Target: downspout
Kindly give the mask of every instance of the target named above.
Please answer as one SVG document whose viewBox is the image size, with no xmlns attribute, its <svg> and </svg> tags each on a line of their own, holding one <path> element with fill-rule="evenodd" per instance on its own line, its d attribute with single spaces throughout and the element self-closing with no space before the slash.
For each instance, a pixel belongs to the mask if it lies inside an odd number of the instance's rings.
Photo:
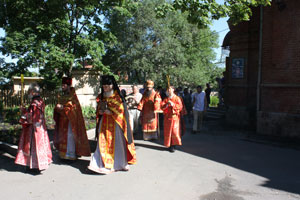
<svg viewBox="0 0 300 200">
<path fill-rule="evenodd" d="M 258 68 L 257 85 L 257 95 L 256 112 L 256 128 L 258 127 L 258 123 L 257 116 L 258 118 L 258 113 L 261 109 L 261 85 L 262 63 L 262 51 L 263 33 L 263 5 L 260 5 L 260 19 L 259 36 L 259 47 L 258 64 Z"/>
</svg>

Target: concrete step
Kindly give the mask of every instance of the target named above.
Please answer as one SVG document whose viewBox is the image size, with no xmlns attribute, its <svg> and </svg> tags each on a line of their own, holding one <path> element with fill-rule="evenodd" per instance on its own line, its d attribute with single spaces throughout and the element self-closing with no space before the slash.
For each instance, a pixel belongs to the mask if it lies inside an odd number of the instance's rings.
<svg viewBox="0 0 300 200">
<path fill-rule="evenodd" d="M 207 111 L 205 117 L 206 120 L 216 120 L 224 118 L 226 113 L 226 110 L 222 108 L 212 107 L 210 107 Z"/>
<path fill-rule="evenodd" d="M 221 118 L 225 116 L 225 114 L 221 113 L 215 113 L 207 112 L 206 115 L 207 116 L 215 118 Z"/>
<path fill-rule="evenodd" d="M 209 106 L 208 111 L 215 112 L 222 112 L 224 113 L 228 110 L 224 107 L 210 107 Z"/>
</svg>

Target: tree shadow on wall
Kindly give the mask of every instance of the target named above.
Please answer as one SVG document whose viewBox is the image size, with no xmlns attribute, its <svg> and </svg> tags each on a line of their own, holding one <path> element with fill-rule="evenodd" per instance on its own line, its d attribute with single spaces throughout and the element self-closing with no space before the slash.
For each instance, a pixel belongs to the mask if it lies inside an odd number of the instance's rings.
<svg viewBox="0 0 300 200">
<path fill-rule="evenodd" d="M 75 88 L 76 90 L 84 88 L 86 86 L 88 86 L 93 89 L 93 95 L 96 96 L 100 93 L 100 84 L 101 76 L 99 71 L 93 70 L 82 69 L 80 70 L 75 70 L 73 73 L 73 77 L 76 81 L 76 85 Z"/>
</svg>

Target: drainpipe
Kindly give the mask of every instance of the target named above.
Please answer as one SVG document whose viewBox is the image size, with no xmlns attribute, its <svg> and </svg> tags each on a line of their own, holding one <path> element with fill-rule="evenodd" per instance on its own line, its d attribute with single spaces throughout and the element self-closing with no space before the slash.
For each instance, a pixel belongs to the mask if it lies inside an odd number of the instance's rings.
<svg viewBox="0 0 300 200">
<path fill-rule="evenodd" d="M 257 95 L 256 112 L 256 119 L 258 115 L 258 113 L 261 109 L 261 82 L 262 64 L 262 49 L 263 31 L 263 5 L 260 5 L 260 19 L 259 36 L 259 47 L 258 64 L 258 68 L 257 85 Z M 259 120 L 256 120 L 256 124 L 258 121 Z"/>
</svg>

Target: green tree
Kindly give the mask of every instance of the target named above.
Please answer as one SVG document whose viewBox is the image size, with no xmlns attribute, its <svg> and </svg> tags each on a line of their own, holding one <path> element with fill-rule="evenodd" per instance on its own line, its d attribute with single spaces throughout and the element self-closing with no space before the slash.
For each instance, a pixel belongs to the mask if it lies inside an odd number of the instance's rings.
<svg viewBox="0 0 300 200">
<path fill-rule="evenodd" d="M 272 0 L 226 0 L 222 1 L 214 0 L 205 0 L 201 1 L 195 0 L 173 0 L 161 5 L 156 7 L 157 16 L 161 17 L 165 17 L 168 12 L 176 10 L 187 13 L 187 18 L 190 23 L 197 24 L 199 28 L 206 27 L 213 20 L 217 20 L 223 17 L 229 17 L 232 24 L 236 24 L 241 21 L 249 20 L 252 14 L 251 8 L 261 5 L 265 6 L 270 5 Z"/>
<path fill-rule="evenodd" d="M 110 33 L 104 30 L 102 19 L 110 10 L 117 9 L 122 6 L 123 1 L 119 0 L 107 0 L 103 1 L 95 0 L 83 0 L 79 1 L 73 0 L 55 0 L 49 1 L 27 0 L 0 0 L 0 28 L 4 28 L 6 35 L 1 39 L 2 45 L 0 49 L 3 55 L 18 59 L 17 66 L 19 72 L 24 73 L 30 67 L 38 67 L 45 78 L 50 81 L 49 84 L 55 86 L 55 82 L 64 74 L 69 75 L 74 67 L 80 67 L 83 61 L 87 61 L 95 67 L 105 73 L 110 73 L 109 67 L 103 65 L 101 60 L 104 53 L 104 41 L 111 38 Z"/>
<path fill-rule="evenodd" d="M 13 62 L 9 63 L 5 62 L 5 60 L 4 58 L 0 58 L 0 87 L 5 86 L 7 86 L 11 83 L 9 83 L 10 79 L 9 78 L 13 76 L 19 76 L 21 75 L 21 69 L 17 67 L 18 66 L 14 63 Z M 28 71 L 25 71 L 25 73 L 22 73 L 25 76 L 37 76 L 37 73 Z"/>
<path fill-rule="evenodd" d="M 166 75 L 170 76 L 172 84 L 177 85 L 181 84 L 193 86 L 211 81 L 213 77 L 212 72 L 218 70 L 212 62 L 215 58 L 215 53 L 213 48 L 217 47 L 217 34 L 208 28 L 200 29 L 195 25 L 188 23 L 186 14 L 177 11 L 169 12 L 165 18 L 156 18 L 155 8 L 166 1 L 160 0 L 144 0 L 127 9 L 133 14 L 125 16 L 117 12 L 112 12 L 108 19 L 109 23 L 105 25 L 111 33 L 116 36 L 117 42 L 107 45 L 107 53 L 104 59 L 104 63 L 110 66 L 116 72 L 121 71 L 122 74 L 127 73 L 133 74 L 130 79 L 131 82 L 141 82 L 148 78 L 154 80 L 159 85 L 166 85 Z"/>
<path fill-rule="evenodd" d="M 5 62 L 3 58 L 0 58 L 0 85 L 2 85 L 6 83 L 7 81 L 5 77 L 7 77 L 7 69 L 5 65 Z"/>
<path fill-rule="evenodd" d="M 38 67 L 45 79 L 50 81 L 46 85 L 54 87 L 59 79 L 64 74 L 69 75 L 74 67 L 81 67 L 82 61 L 87 61 L 95 67 L 105 73 L 110 73 L 111 69 L 109 65 L 103 64 L 102 59 L 103 55 L 107 52 L 112 52 L 111 47 L 106 51 L 105 46 L 110 47 L 114 44 L 111 41 L 121 36 L 114 37 L 111 33 L 112 27 L 103 28 L 103 16 L 107 16 L 112 21 L 112 13 L 119 13 L 120 24 L 130 19 L 128 9 L 135 15 L 134 12 L 141 1 L 133 0 L 83 0 L 79 1 L 71 0 L 46 0 L 42 1 L 34 0 L 0 0 L 0 28 L 4 29 L 6 35 L 0 39 L 1 43 L 0 50 L 4 56 L 9 56 L 18 59 L 17 65 L 11 63 L 5 67 L 10 67 L 10 74 L 26 73 L 29 67 Z M 211 21 L 225 16 L 229 16 L 233 23 L 243 20 L 247 20 L 251 14 L 250 6 L 269 5 L 271 0 L 224 0 L 226 4 L 220 4 L 213 0 L 205 0 L 201 1 L 189 0 L 175 0 L 166 2 L 164 1 L 158 3 L 155 8 L 150 8 L 156 11 L 154 15 L 151 11 L 151 16 L 154 21 L 156 17 L 167 17 L 173 15 L 175 11 L 180 10 L 186 17 L 189 22 L 197 25 L 201 28 L 206 28 Z M 169 59 L 169 68 L 163 70 L 165 74 L 169 73 L 168 69 L 185 64 L 184 53 L 179 50 L 182 44 L 179 41 L 174 43 L 170 38 L 164 38 L 164 41 L 160 41 L 163 34 L 172 35 L 175 37 L 171 29 L 159 30 L 159 23 L 155 28 L 155 36 L 152 29 L 146 30 L 142 28 L 146 25 L 140 22 L 141 31 L 146 31 L 145 38 L 139 38 L 139 34 L 136 36 L 138 40 L 144 40 L 148 42 L 147 49 L 142 49 L 143 46 L 130 48 L 132 57 L 123 58 L 123 54 L 118 57 L 114 53 L 114 59 L 120 59 L 120 66 L 126 66 L 127 60 L 134 64 L 134 70 L 140 75 L 142 70 L 146 77 L 151 73 L 154 77 L 156 72 L 161 70 L 162 64 L 167 64 L 160 61 L 166 57 Z M 167 52 L 163 48 L 170 48 L 171 51 Z M 140 16 L 147 17 L 143 14 L 139 13 Z M 131 33 L 131 29 L 124 31 Z M 151 62 L 147 59 L 152 56 Z M 128 35 L 132 38 L 136 35 Z M 153 48 L 156 44 L 159 48 Z M 155 68 L 153 68 L 153 63 L 155 63 Z M 104 63 L 112 63 L 108 61 Z M 134 63 L 135 58 L 138 58 Z"/>
</svg>

